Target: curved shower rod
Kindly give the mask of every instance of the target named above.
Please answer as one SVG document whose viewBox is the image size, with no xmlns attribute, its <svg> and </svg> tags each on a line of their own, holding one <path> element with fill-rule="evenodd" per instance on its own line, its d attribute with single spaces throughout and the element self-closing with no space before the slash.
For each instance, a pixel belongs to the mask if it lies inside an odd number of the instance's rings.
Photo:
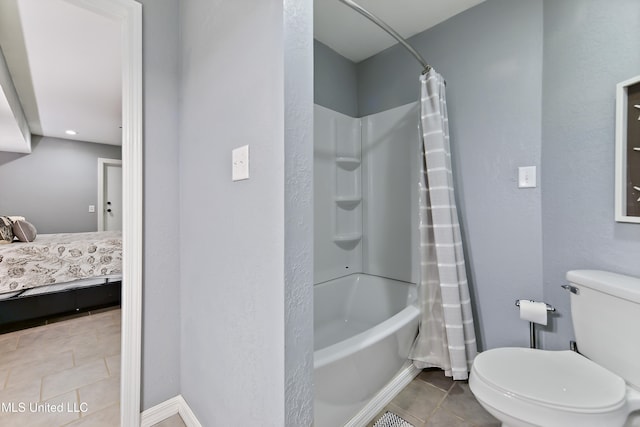
<svg viewBox="0 0 640 427">
<path fill-rule="evenodd" d="M 351 0 L 338 0 L 358 12 L 377 25 L 393 37 L 414 56 L 423 67 L 422 74 L 426 74 L 432 68 L 420 54 L 401 36 L 392 28 L 379 18 L 358 4 Z"/>
</svg>

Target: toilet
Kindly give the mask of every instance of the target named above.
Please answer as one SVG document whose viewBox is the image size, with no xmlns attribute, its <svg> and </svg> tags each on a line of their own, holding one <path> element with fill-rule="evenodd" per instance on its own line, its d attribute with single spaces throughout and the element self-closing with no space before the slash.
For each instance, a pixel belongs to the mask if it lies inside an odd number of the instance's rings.
<svg viewBox="0 0 640 427">
<path fill-rule="evenodd" d="M 497 348 L 480 353 L 474 360 L 469 379 L 469 386 L 479 403 L 506 427 L 607 427 L 640 426 L 640 402 L 640 279 L 604 271 L 588 270 L 575 270 L 567 273 L 568 285 L 562 286 L 570 291 L 571 313 L 578 351 L 553 351 L 524 348 Z"/>
</svg>

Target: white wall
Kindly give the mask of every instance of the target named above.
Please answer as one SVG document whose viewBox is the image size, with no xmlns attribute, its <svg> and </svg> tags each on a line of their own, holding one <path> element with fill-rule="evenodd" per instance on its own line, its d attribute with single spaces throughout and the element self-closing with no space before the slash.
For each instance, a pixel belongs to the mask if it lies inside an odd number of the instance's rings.
<svg viewBox="0 0 640 427">
<path fill-rule="evenodd" d="M 354 273 L 362 272 L 362 241 L 356 237 L 351 241 L 336 241 L 348 235 L 362 236 L 362 200 L 352 202 L 336 200 L 337 197 L 362 199 L 362 166 L 356 164 L 342 168 L 336 160 L 340 157 L 351 157 L 361 160 L 361 121 L 315 104 L 314 109 L 314 208 L 315 212 L 314 231 L 314 283 L 319 283 Z"/>
<path fill-rule="evenodd" d="M 312 93 L 310 0 L 221 2 L 196 0 L 180 3 L 180 102 L 179 106 L 180 222 L 181 392 L 203 425 L 280 426 L 311 425 L 311 250 L 295 251 L 296 241 L 309 242 L 312 236 L 304 237 L 304 223 L 310 220 L 311 156 L 311 113 Z M 231 149 L 250 144 L 250 180 L 231 182 Z M 292 208 L 298 195 L 301 207 Z M 285 185 L 285 176 L 294 178 Z"/>
<path fill-rule="evenodd" d="M 418 250 L 419 246 L 418 223 L 418 180 L 420 160 L 419 119 L 419 106 L 416 102 L 362 118 L 363 140 L 364 235 L 363 256 L 363 269 L 365 273 L 416 283 L 419 279 L 419 267 Z"/>
<path fill-rule="evenodd" d="M 415 283 L 419 280 L 418 237 L 417 228 L 418 192 L 417 188 L 420 151 L 418 129 L 419 113 L 417 103 L 407 105 L 358 119 L 347 116 L 318 105 L 314 109 L 314 198 L 315 212 L 314 255 L 314 284 L 357 272 L 361 272 Z M 361 164 L 343 167 L 338 160 L 343 157 L 352 157 L 360 160 Z M 361 240 L 341 242 L 335 240 L 348 234 L 361 235 Z M 362 199 L 351 204 L 340 202 L 340 197 L 353 197 Z"/>
</svg>

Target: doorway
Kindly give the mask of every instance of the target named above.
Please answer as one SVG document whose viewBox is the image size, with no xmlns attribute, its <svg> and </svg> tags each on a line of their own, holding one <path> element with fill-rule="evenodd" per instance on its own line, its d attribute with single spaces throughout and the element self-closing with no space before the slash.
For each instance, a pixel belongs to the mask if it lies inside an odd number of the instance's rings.
<svg viewBox="0 0 640 427">
<path fill-rule="evenodd" d="M 98 231 L 122 231 L 122 160 L 112 159 L 98 158 L 98 165 Z"/>
</svg>

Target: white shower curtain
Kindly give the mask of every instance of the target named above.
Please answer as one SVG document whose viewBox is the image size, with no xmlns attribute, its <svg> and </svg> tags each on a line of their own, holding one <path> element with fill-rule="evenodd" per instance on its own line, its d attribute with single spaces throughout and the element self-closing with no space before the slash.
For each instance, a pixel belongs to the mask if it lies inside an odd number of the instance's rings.
<svg viewBox="0 0 640 427">
<path fill-rule="evenodd" d="M 466 277 L 464 256 L 454 194 L 444 79 L 432 69 L 427 74 L 421 76 L 421 114 L 423 159 L 419 187 L 419 199 L 420 207 L 419 218 L 421 274 L 419 293 L 421 308 L 420 330 L 411 352 L 410 357 L 417 368 L 438 367 L 455 380 L 467 380 L 469 369 L 477 351 L 468 284 Z"/>
</svg>

